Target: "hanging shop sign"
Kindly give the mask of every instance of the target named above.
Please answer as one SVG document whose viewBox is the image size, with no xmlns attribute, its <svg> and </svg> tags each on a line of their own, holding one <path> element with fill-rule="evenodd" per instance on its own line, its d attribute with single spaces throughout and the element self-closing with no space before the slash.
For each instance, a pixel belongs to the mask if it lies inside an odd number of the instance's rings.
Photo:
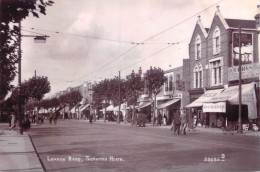
<svg viewBox="0 0 260 172">
<path fill-rule="evenodd" d="M 253 63 L 253 34 L 251 33 L 241 33 L 240 42 L 241 40 L 241 64 L 249 64 Z M 239 33 L 234 31 L 232 37 L 233 45 L 232 62 L 233 66 L 238 66 L 239 64 Z"/>
<path fill-rule="evenodd" d="M 216 103 L 203 103 L 203 113 L 208 112 L 216 112 L 225 113 L 226 111 L 226 102 L 220 102 Z"/>
<path fill-rule="evenodd" d="M 254 63 L 250 64 L 246 64 L 241 66 L 241 75 L 242 79 L 258 78 L 260 75 L 260 63 Z M 229 67 L 228 70 L 228 79 L 229 81 L 238 80 L 239 78 L 239 67 L 237 66 L 232 66 L 234 67 Z"/>
</svg>

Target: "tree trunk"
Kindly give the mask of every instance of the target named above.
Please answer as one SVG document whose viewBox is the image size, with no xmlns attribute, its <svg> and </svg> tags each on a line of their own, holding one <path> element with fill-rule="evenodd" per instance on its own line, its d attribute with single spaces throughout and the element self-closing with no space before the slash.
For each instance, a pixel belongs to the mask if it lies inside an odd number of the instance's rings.
<svg viewBox="0 0 260 172">
<path fill-rule="evenodd" d="M 133 106 L 132 121 L 132 125 L 133 127 L 135 120 L 134 122 L 135 112 L 135 103 Z"/>
</svg>

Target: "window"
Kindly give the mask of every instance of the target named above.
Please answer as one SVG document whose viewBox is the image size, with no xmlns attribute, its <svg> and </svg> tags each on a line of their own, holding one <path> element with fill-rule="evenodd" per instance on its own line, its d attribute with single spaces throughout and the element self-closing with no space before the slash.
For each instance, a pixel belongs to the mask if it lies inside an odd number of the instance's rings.
<svg viewBox="0 0 260 172">
<path fill-rule="evenodd" d="M 164 90 L 165 92 L 172 91 L 173 91 L 173 75 L 171 74 L 167 74 L 169 75 L 166 75 L 167 80 L 164 85 Z"/>
<path fill-rule="evenodd" d="M 215 30 L 214 29 L 213 38 L 213 54 L 215 55 L 219 54 L 221 49 L 220 44 L 220 30 L 217 26 Z"/>
<path fill-rule="evenodd" d="M 201 59 L 201 40 L 200 35 L 198 35 L 195 41 L 195 60 L 197 60 Z"/>
<path fill-rule="evenodd" d="M 196 64 L 193 71 L 194 73 L 194 82 L 193 82 L 194 84 L 194 88 L 199 88 L 203 87 L 203 69 L 201 64 L 199 65 Z"/>
<path fill-rule="evenodd" d="M 172 75 L 171 77 L 170 75 L 169 80 L 169 91 L 172 91 L 173 89 L 173 88 Z"/>
<path fill-rule="evenodd" d="M 217 58 L 210 61 L 211 80 L 211 85 L 214 86 L 221 85 L 223 83 L 222 79 L 223 81 L 222 72 L 222 58 Z"/>
</svg>

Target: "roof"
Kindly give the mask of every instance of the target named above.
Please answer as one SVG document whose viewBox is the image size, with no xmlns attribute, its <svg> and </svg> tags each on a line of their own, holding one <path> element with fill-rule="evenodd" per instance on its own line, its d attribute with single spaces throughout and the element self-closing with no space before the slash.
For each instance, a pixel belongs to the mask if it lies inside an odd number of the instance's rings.
<svg viewBox="0 0 260 172">
<path fill-rule="evenodd" d="M 249 20 L 233 19 L 225 19 L 229 27 L 230 27 L 238 28 L 240 25 L 242 29 L 243 28 L 256 29 L 256 21 L 254 20 Z"/>
</svg>

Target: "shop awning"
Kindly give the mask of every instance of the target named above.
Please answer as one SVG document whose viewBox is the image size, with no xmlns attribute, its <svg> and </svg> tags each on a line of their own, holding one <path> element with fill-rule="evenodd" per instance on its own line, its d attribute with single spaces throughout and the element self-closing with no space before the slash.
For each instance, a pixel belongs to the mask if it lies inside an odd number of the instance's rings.
<svg viewBox="0 0 260 172">
<path fill-rule="evenodd" d="M 141 102 L 138 108 L 139 109 L 145 108 L 146 107 L 152 104 L 150 103 L 152 102 Z"/>
<path fill-rule="evenodd" d="M 85 104 L 87 105 L 82 105 L 79 109 L 80 112 L 84 111 L 84 110 L 90 106 L 90 104 Z"/>
<path fill-rule="evenodd" d="M 157 106 L 157 109 L 161 109 L 169 106 L 181 100 L 179 99 L 172 99 L 174 100 L 170 100 L 162 104 Z"/>
<path fill-rule="evenodd" d="M 241 96 L 242 94 L 242 104 L 244 104 L 248 106 L 248 115 L 249 119 L 255 119 L 257 118 L 257 114 L 256 99 L 255 88 L 254 83 L 249 83 L 251 84 L 246 84 L 242 85 Z M 239 95 L 239 86 L 237 85 L 238 86 L 233 86 L 229 87 L 219 94 L 211 98 L 210 100 L 206 101 L 204 105 L 207 106 L 207 103 L 212 103 L 227 102 L 227 101 L 232 105 L 238 105 L 239 103 L 238 97 Z"/>
<path fill-rule="evenodd" d="M 202 106 L 204 102 L 206 102 L 212 98 L 213 97 L 214 97 L 223 91 L 223 89 L 218 89 L 214 90 L 209 90 L 207 91 L 201 96 L 193 102 L 185 107 L 189 108 L 194 107 L 198 107 Z"/>
<path fill-rule="evenodd" d="M 113 105 L 109 105 L 106 109 L 106 111 L 114 111 L 114 107 L 115 108 Z M 102 110 L 99 111 L 103 111 L 104 113 L 105 109 L 104 107 Z"/>
<path fill-rule="evenodd" d="M 76 106 L 74 106 L 70 111 L 71 113 L 75 113 L 75 110 Z"/>
</svg>

